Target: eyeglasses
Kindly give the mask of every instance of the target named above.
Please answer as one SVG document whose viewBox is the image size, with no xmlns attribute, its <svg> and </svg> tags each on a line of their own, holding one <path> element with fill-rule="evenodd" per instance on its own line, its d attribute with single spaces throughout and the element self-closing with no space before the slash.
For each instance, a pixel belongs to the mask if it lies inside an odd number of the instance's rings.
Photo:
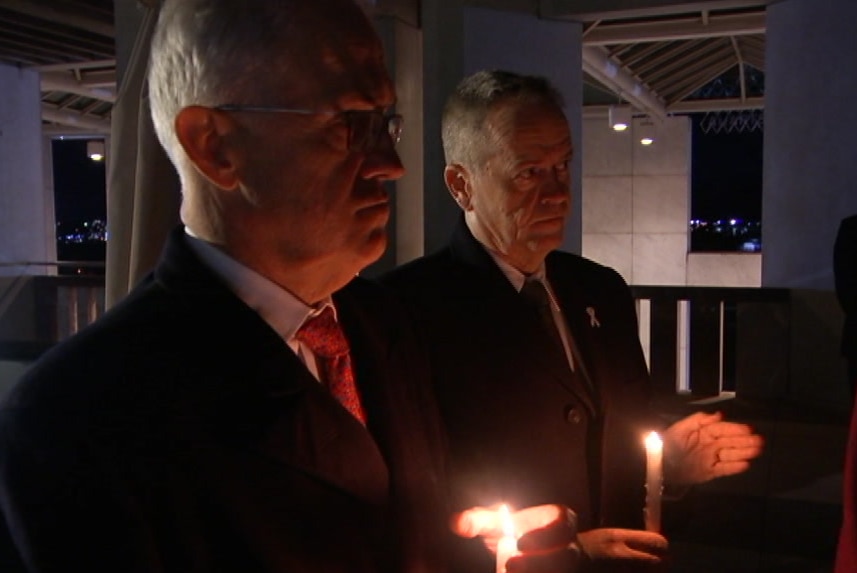
<svg viewBox="0 0 857 573">
<path fill-rule="evenodd" d="M 378 144 L 383 133 L 388 133 L 394 145 L 399 142 L 403 128 L 404 118 L 399 114 L 389 114 L 379 110 L 346 110 L 342 111 L 328 110 L 316 110 L 285 108 L 269 106 L 249 106 L 233 104 L 215 106 L 215 110 L 228 111 L 274 113 L 287 113 L 305 115 L 325 114 L 330 115 L 342 115 L 348 128 L 348 150 L 355 152 L 367 152 L 373 150 Z"/>
</svg>

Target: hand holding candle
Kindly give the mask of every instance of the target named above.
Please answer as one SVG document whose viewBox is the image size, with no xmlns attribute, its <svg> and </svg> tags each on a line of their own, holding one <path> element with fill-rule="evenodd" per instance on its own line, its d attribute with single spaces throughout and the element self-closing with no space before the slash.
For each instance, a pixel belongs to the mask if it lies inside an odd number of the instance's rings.
<svg viewBox="0 0 857 573">
<path fill-rule="evenodd" d="M 498 512 L 503 534 L 498 541 L 496 553 L 496 573 L 505 573 L 507 560 L 518 553 L 515 529 L 508 506 L 504 503 L 500 508 Z"/>
<path fill-rule="evenodd" d="M 565 506 L 549 504 L 529 507 L 513 512 L 507 506 L 497 505 L 490 508 L 474 507 L 454 515 L 450 523 L 452 531 L 465 538 L 481 537 L 487 548 L 495 554 L 496 568 L 497 573 L 504 573 L 511 558 L 520 570 L 574 571 L 580 558 L 580 550 L 577 542 L 576 514 Z"/>
<path fill-rule="evenodd" d="M 645 443 L 647 458 L 646 485 L 646 500 L 644 513 L 646 531 L 660 532 L 661 526 L 661 512 L 663 481 L 663 443 L 657 432 L 650 432 L 645 439 Z"/>
</svg>

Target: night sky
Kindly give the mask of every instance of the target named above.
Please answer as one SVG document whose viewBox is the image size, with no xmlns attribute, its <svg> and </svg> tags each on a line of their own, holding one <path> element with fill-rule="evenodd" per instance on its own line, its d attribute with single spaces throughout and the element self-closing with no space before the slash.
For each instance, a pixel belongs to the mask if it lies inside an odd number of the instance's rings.
<svg viewBox="0 0 857 573">
<path fill-rule="evenodd" d="M 55 206 L 57 222 L 73 227 L 94 219 L 106 220 L 106 184 L 105 163 L 92 161 L 87 155 L 86 150 L 87 139 L 71 139 L 61 140 L 55 139 L 52 143 L 54 174 Z"/>
<path fill-rule="evenodd" d="M 692 188 L 691 215 L 693 219 L 726 219 L 761 220 L 762 190 L 762 150 L 763 130 L 740 133 L 722 134 L 704 133 L 699 126 L 699 118 L 694 118 L 692 146 Z"/>
</svg>

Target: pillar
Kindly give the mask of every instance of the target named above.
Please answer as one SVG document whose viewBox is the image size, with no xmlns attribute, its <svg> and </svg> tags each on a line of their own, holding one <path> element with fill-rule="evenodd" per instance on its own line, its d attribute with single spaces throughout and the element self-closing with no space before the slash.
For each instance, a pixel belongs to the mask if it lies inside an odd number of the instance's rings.
<svg viewBox="0 0 857 573">
<path fill-rule="evenodd" d="M 52 189 L 46 176 L 41 123 L 40 79 L 37 71 L 0 64 L 0 264 L 0 276 L 54 273 L 53 267 L 33 263 L 53 262 L 56 258 L 56 239 Z M 24 263 L 24 266 L 9 266 L 8 263 Z"/>
<path fill-rule="evenodd" d="M 857 41 L 854 37 L 853 24 L 857 19 L 857 4 L 849 0 L 788 0 L 768 5 L 766 44 L 766 96 L 764 150 L 762 286 L 832 290 L 832 248 L 839 221 L 845 216 L 857 212 L 857 162 L 854 158 L 854 135 L 857 130 L 857 109 L 852 98 L 857 91 Z"/>
</svg>

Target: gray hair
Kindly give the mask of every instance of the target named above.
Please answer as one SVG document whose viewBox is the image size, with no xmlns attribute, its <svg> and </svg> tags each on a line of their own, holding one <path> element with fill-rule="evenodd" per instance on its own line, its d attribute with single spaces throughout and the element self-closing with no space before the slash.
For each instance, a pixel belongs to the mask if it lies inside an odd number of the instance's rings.
<svg viewBox="0 0 857 573">
<path fill-rule="evenodd" d="M 174 122 L 179 110 L 190 105 L 214 106 L 229 103 L 248 103 L 247 98 L 258 93 L 266 93 L 265 78 L 271 75 L 264 70 L 272 62 L 264 56 L 289 48 L 287 39 L 295 32 L 295 13 L 300 1 L 291 0 L 164 0 L 152 41 L 148 82 L 152 118 L 158 138 L 183 179 L 190 172 L 187 158 L 175 135 Z"/>
<path fill-rule="evenodd" d="M 480 145 L 489 135 L 486 131 L 486 119 L 491 111 L 499 104 L 508 102 L 546 104 L 560 108 L 564 107 L 562 95 L 545 77 L 523 75 L 508 71 L 495 70 L 491 71 L 480 71 L 463 79 L 446 102 L 442 116 L 442 138 L 446 164 L 458 163 L 474 168 L 482 162 L 484 145 Z"/>
</svg>

